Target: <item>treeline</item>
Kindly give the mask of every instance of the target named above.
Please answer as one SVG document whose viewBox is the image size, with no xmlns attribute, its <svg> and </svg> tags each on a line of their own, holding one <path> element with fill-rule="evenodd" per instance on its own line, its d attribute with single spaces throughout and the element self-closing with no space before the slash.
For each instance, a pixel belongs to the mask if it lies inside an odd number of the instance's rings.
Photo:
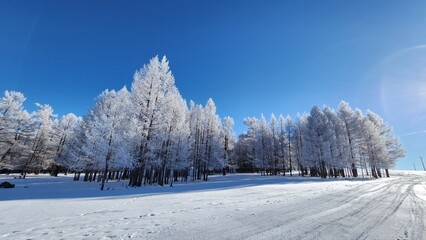
<svg viewBox="0 0 426 240">
<path fill-rule="evenodd" d="M 295 122 L 290 116 L 284 117 L 280 115 L 278 119 L 272 114 L 268 123 L 263 115 L 259 118 L 246 118 L 244 122 L 248 128 L 247 132 L 239 136 L 234 150 L 236 163 L 242 171 L 259 171 L 263 174 L 275 174 L 288 172 L 292 176 L 292 171 L 297 169 L 300 175 L 318 176 L 323 178 L 330 177 L 345 177 L 372 176 L 376 178 L 385 175 L 389 177 L 388 169 L 394 166 L 397 159 L 405 156 L 405 152 L 398 140 L 393 134 L 392 130 L 378 114 L 368 111 L 364 114 L 358 109 L 352 110 L 347 102 L 341 102 L 336 110 L 326 106 L 322 108 L 314 106 L 309 114 L 298 115 Z"/>
<path fill-rule="evenodd" d="M 102 181 L 102 189 L 107 179 L 129 179 L 129 186 L 157 183 L 160 185 L 171 184 L 180 177 L 185 180 L 189 178 L 208 180 L 208 172 L 225 168 L 234 143 L 233 118 L 225 117 L 222 122 L 216 113 L 216 106 L 211 98 L 204 107 L 191 101 L 188 107 L 175 85 L 175 81 L 166 58 L 153 57 L 148 64 L 134 74 L 134 78 L 130 92 L 125 88 L 118 91 L 106 90 L 99 95 L 90 111 L 82 119 L 70 113 L 58 120 L 50 106 L 38 104 L 39 110 L 31 114 L 23 109 L 24 96 L 20 93 L 6 91 L 0 103 L 1 122 L 0 129 L 0 167 L 9 169 L 22 171 L 24 177 L 27 172 L 38 172 L 48 168 L 54 176 L 61 170 L 74 172 L 76 180 L 80 179 L 80 173 L 84 173 L 84 180 L 93 180 Z"/>
<path fill-rule="evenodd" d="M 106 90 L 97 97 L 93 106 L 83 118 L 70 114 L 58 119 L 49 105 L 37 104 L 38 110 L 30 114 L 22 107 L 26 97 L 20 92 L 6 91 L 0 102 L 0 170 L 21 171 L 23 178 L 29 172 L 39 173 L 48 170 L 53 176 L 61 172 L 73 172 L 76 180 L 92 181 L 104 182 L 110 179 L 129 179 L 129 186 L 141 186 L 147 184 L 172 185 L 174 181 L 181 181 L 202 179 L 207 181 L 209 173 L 235 171 L 267 174 L 292 173 L 296 169 L 300 174 L 325 177 L 330 176 L 358 176 L 358 167 L 365 175 L 381 176 L 382 170 L 393 166 L 397 158 L 404 156 L 404 151 L 390 129 L 378 115 L 368 111 L 364 116 L 359 109 L 353 110 L 343 101 L 337 111 L 326 107 L 322 108 L 314 107 L 310 114 L 301 115 L 295 120 L 281 116 L 277 119 L 273 114 L 268 122 L 263 118 L 246 118 L 247 132 L 234 139 L 233 118 L 219 119 L 213 99 L 209 99 L 205 106 L 190 101 L 189 106 L 179 93 L 167 59 L 154 57 L 149 63 L 135 73 L 130 91 L 124 87 L 120 91 Z"/>
</svg>

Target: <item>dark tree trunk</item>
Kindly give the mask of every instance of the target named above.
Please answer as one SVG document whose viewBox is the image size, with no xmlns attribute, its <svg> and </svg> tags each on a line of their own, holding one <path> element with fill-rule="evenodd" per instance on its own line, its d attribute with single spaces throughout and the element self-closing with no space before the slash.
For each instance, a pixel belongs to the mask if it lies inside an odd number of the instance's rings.
<svg viewBox="0 0 426 240">
<path fill-rule="evenodd" d="M 55 164 L 53 164 L 52 167 L 51 172 L 51 176 L 53 176 L 57 177 L 59 173 L 60 169 L 59 165 Z"/>
<path fill-rule="evenodd" d="M 85 171 L 84 175 L 85 173 L 83 180 L 85 182 L 87 182 L 89 178 L 89 172 Z"/>
<path fill-rule="evenodd" d="M 375 167 L 372 167 L 371 172 L 371 173 L 374 178 L 378 178 Z"/>
<path fill-rule="evenodd" d="M 147 180 L 144 180 L 144 174 L 146 175 L 148 170 L 141 166 L 139 169 L 137 181 L 136 186 L 140 187 L 141 185 L 142 187 L 142 181 L 144 181 L 145 181 L 144 184 L 145 186 L 146 181 Z"/>
<path fill-rule="evenodd" d="M 77 176 L 77 172 L 75 172 L 74 175 L 74 179 L 72 180 L 77 181 L 79 180 L 78 174 Z"/>
<path fill-rule="evenodd" d="M 101 188 L 100 190 L 103 190 L 104 189 L 104 185 L 107 177 L 108 175 L 108 167 L 109 167 L 107 163 L 105 166 L 105 167 L 102 179 Z"/>
<path fill-rule="evenodd" d="M 357 169 L 356 168 L 354 163 L 352 163 L 352 171 L 353 177 L 358 177 Z"/>
<path fill-rule="evenodd" d="M 382 177 L 381 170 L 380 168 L 376 170 L 378 177 L 382 178 L 380 177 Z"/>
</svg>

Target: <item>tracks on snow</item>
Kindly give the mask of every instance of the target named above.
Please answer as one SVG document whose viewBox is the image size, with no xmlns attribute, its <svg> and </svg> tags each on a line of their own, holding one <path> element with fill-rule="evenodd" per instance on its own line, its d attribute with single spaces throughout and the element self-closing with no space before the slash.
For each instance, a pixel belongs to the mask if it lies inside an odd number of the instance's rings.
<svg viewBox="0 0 426 240">
<path fill-rule="evenodd" d="M 233 208 L 228 206 L 223 212 L 219 210 L 215 219 L 200 219 L 181 229 L 176 229 L 172 236 L 177 239 L 183 237 L 197 239 L 352 239 L 356 240 L 371 239 L 426 239 L 425 233 L 425 212 L 426 202 L 416 197 L 413 190 L 414 186 L 425 180 L 420 177 L 405 176 L 366 182 L 346 190 L 335 192 L 325 192 L 313 197 L 288 202 L 279 200 L 286 198 L 286 193 L 281 192 L 264 199 L 260 196 L 254 197 L 247 197 L 243 205 L 250 206 L 234 213 L 228 211 Z M 162 238 L 161 230 L 159 236 L 151 236 Z M 239 205 L 236 201 L 236 210 Z"/>
</svg>

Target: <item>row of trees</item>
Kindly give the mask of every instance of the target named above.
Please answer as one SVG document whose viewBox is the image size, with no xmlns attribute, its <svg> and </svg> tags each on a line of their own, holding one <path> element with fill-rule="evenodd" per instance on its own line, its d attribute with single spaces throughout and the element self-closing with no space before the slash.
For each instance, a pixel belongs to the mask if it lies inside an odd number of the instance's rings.
<svg viewBox="0 0 426 240">
<path fill-rule="evenodd" d="M 204 107 L 191 101 L 188 105 L 179 93 L 167 59 L 154 57 L 149 63 L 135 73 L 130 91 L 124 87 L 120 91 L 106 90 L 96 98 L 94 105 L 83 118 L 70 114 L 58 119 L 49 105 L 37 104 L 38 110 L 30 114 L 22 107 L 25 99 L 22 93 L 6 91 L 0 102 L 0 169 L 21 170 L 24 178 L 27 172 L 38 172 L 49 169 L 54 176 L 61 170 L 74 172 L 76 180 L 80 179 L 80 173 L 84 173 L 84 181 L 102 181 L 102 190 L 107 179 L 129 179 L 129 186 L 138 186 L 155 183 L 172 185 L 177 179 L 208 180 L 208 174 L 213 171 L 259 171 L 263 174 L 293 174 L 293 170 L 299 170 L 299 174 L 325 177 L 330 176 L 358 176 L 358 169 L 375 177 L 382 175 L 381 169 L 387 169 L 393 166 L 397 158 L 404 156 L 404 151 L 388 126 L 378 115 L 368 111 L 364 114 L 358 109 L 353 110 L 343 101 L 337 109 L 313 107 L 310 114 L 299 115 L 295 121 L 290 117 L 272 115 L 268 122 L 263 115 L 260 119 L 252 117 L 243 120 L 249 130 L 234 140 L 233 119 L 228 116 L 221 120 L 216 113 L 216 106 L 211 98 Z"/>
<path fill-rule="evenodd" d="M 67 140 L 72 136 L 75 125 L 82 120 L 73 114 L 64 115 L 61 119 L 56 119 L 56 115 L 53 114 L 53 109 L 48 105 L 35 104 L 39 109 L 30 114 L 22 107 L 26 97 L 21 93 L 12 91 L 6 91 L 3 98 L 0 101 L 0 169 L 18 169 L 23 171 L 25 178 L 25 173 L 29 171 L 38 173 L 44 169 L 52 167 L 55 157 L 61 154 L 62 148 Z"/>
<path fill-rule="evenodd" d="M 280 172 L 292 174 L 292 170 L 297 169 L 301 175 L 309 174 L 313 176 L 328 177 L 349 176 L 358 177 L 360 168 L 362 176 L 369 175 L 376 177 L 382 177 L 382 169 L 388 176 L 388 169 L 394 166 L 397 159 L 404 156 L 405 152 L 398 140 L 393 134 L 392 130 L 378 114 L 368 111 L 364 114 L 358 109 L 352 110 L 347 102 L 341 102 L 337 110 L 326 106 L 322 108 L 314 106 L 309 114 L 298 115 L 297 120 L 293 121 L 289 116 L 285 117 L 280 115 L 278 119 L 272 114 L 268 123 L 262 114 L 261 119 L 247 117 L 244 121 L 249 130 L 245 133 L 240 135 L 236 144 L 234 154 L 239 167 L 244 171 L 260 171 L 264 174 L 276 174 Z"/>
<path fill-rule="evenodd" d="M 75 172 L 78 180 L 81 172 L 85 173 L 84 180 L 101 180 L 103 189 L 105 180 L 113 178 L 128 178 L 130 186 L 140 186 L 147 183 L 170 184 L 179 177 L 208 180 L 208 171 L 224 171 L 234 144 L 233 121 L 230 117 L 223 118 L 223 123 L 216 113 L 215 103 L 210 98 L 204 107 L 191 101 L 189 107 L 178 91 L 166 57 L 161 58 L 155 57 L 148 64 L 134 74 L 134 80 L 129 92 L 125 87 L 119 91 L 105 90 L 96 98 L 94 107 L 81 119 L 71 113 L 58 120 L 49 105 L 39 105 L 39 111 L 30 114 L 23 109 L 24 96 L 20 93 L 7 91 L 0 103 L 1 122 L 0 129 L 0 167 L 23 171 L 24 178 L 26 172 L 38 172 L 49 167 L 55 175 L 61 167 Z"/>
</svg>

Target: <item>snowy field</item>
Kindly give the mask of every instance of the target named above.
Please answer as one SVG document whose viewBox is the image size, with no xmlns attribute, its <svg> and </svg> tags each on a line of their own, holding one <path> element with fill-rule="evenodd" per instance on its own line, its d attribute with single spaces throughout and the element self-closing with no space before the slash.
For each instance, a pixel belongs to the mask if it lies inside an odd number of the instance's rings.
<svg viewBox="0 0 426 240">
<path fill-rule="evenodd" d="M 0 182 L 7 180 L 17 185 L 15 189 L 0 189 L 0 239 L 413 239 L 417 240 L 426 239 L 425 223 L 426 213 L 426 174 L 419 172 L 403 172 L 393 171 L 391 178 L 375 180 L 359 179 L 338 180 L 330 179 L 272 176 L 261 176 L 250 174 L 243 174 L 223 176 L 212 176 L 209 182 L 198 182 L 178 183 L 173 187 L 158 187 L 126 188 L 126 182 L 107 183 L 108 190 L 100 192 L 98 183 L 72 182 L 72 176 L 51 177 L 47 176 L 30 176 L 25 180 L 13 179 L 13 175 L 0 175 Z"/>
</svg>

